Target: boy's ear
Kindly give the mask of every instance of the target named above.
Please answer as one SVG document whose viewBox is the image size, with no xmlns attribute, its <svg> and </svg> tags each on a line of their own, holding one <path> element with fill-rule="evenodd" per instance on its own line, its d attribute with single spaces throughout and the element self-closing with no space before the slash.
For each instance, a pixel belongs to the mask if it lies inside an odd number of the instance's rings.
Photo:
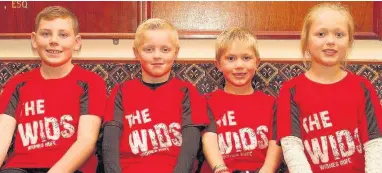
<svg viewBox="0 0 382 173">
<path fill-rule="evenodd" d="M 134 47 L 133 46 L 133 50 L 135 58 L 135 59 L 139 59 L 140 56 L 139 55 L 138 49 Z"/>
<path fill-rule="evenodd" d="M 260 63 L 260 58 L 256 57 L 256 68 L 258 68 Z"/>
<path fill-rule="evenodd" d="M 180 47 L 177 47 L 175 53 L 174 61 L 175 60 L 178 58 L 178 52 L 179 54 Z"/>
<path fill-rule="evenodd" d="M 221 66 L 219 60 L 215 59 L 214 62 L 215 65 L 220 72 L 221 70 Z"/>
<path fill-rule="evenodd" d="M 36 37 L 36 33 L 34 32 L 32 32 L 31 35 L 31 45 L 33 49 L 37 49 Z"/>
<path fill-rule="evenodd" d="M 80 51 L 82 47 L 82 39 L 80 35 L 78 33 L 77 36 L 75 38 L 75 45 L 74 50 L 76 51 Z"/>
</svg>

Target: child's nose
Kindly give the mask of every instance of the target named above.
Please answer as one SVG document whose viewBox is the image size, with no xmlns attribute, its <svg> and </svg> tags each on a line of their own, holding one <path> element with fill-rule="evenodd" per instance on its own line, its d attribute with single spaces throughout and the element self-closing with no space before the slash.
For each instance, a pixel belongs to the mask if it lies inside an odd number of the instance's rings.
<svg viewBox="0 0 382 173">
<path fill-rule="evenodd" d="M 334 44 L 335 36 L 334 37 L 331 33 L 330 35 L 328 35 L 326 42 L 326 43 L 330 45 Z"/>
<path fill-rule="evenodd" d="M 238 68 L 242 68 L 244 65 L 244 61 L 240 59 L 238 59 L 236 63 L 236 67 Z"/>
<path fill-rule="evenodd" d="M 155 50 L 154 53 L 154 58 L 161 58 L 162 54 L 160 50 Z"/>
<path fill-rule="evenodd" d="M 57 44 L 58 36 L 54 35 L 53 34 L 50 40 L 50 44 Z"/>
</svg>

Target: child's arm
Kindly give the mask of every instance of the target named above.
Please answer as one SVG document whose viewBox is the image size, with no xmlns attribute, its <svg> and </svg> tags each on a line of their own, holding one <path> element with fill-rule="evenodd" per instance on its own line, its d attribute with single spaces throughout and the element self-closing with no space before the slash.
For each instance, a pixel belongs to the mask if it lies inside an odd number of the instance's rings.
<svg viewBox="0 0 382 173">
<path fill-rule="evenodd" d="M 222 169 L 226 169 L 227 168 L 224 163 L 224 161 L 221 154 L 219 149 L 218 142 L 217 134 L 213 132 L 205 132 L 203 135 L 202 139 L 203 145 L 203 151 L 207 161 L 208 161 L 208 163 L 213 170 L 215 172 Z"/>
<path fill-rule="evenodd" d="M 4 88 L 0 89 L 0 145 L 0 168 L 4 162 L 8 152 L 17 123 L 15 117 L 17 105 L 19 104 L 19 99 L 20 89 L 25 83 L 21 80 L 23 75 L 18 75 L 8 81 Z"/>
<path fill-rule="evenodd" d="M 180 88 L 184 95 L 182 102 L 182 143 L 176 165 L 173 171 L 174 173 L 178 173 L 191 172 L 193 168 L 193 164 L 199 150 L 200 144 L 200 140 L 201 136 L 199 128 L 202 128 L 208 120 L 207 116 L 206 107 L 206 103 L 203 97 L 199 93 L 196 88 L 190 85 L 191 86 Z"/>
<path fill-rule="evenodd" d="M 97 116 L 91 115 L 81 115 L 79 122 L 78 132 L 77 139 L 72 145 L 62 158 L 55 164 L 53 166 L 49 171 L 49 173 L 57 173 L 61 172 L 68 173 L 74 172 L 81 167 L 81 166 L 89 157 L 93 153 L 95 149 L 95 145 L 98 138 L 99 129 L 101 124 L 101 118 Z"/>
<path fill-rule="evenodd" d="M 212 110 L 208 107 L 208 115 L 210 122 L 210 123 L 202 137 L 203 149 L 204 154 L 208 163 L 213 171 L 215 172 L 222 169 L 227 169 L 224 162 L 223 158 L 219 149 L 216 125 L 216 122 L 212 114 Z M 225 172 L 229 172 L 228 170 Z"/>
<path fill-rule="evenodd" d="M 290 173 L 312 173 L 312 171 L 309 163 L 304 153 L 304 149 L 303 146 L 302 141 L 300 138 L 293 136 L 288 136 L 281 139 L 281 144 L 285 161 L 288 167 Z"/>
<path fill-rule="evenodd" d="M 365 156 L 365 169 L 366 173 L 377 173 L 381 171 L 382 170 L 382 166 L 381 162 L 382 158 L 382 137 L 381 137 L 371 140 L 364 144 Z"/>
<path fill-rule="evenodd" d="M 0 143 L 0 168 L 3 163 L 7 155 L 12 139 L 15 130 L 16 124 L 16 120 L 12 117 L 6 114 L 0 114 L 0 141 L 3 141 L 1 142 Z"/>
<path fill-rule="evenodd" d="M 182 143 L 179 156 L 177 162 L 177 164 L 173 172 L 176 173 L 184 173 L 188 172 L 189 173 L 192 171 L 193 167 L 193 162 L 195 159 L 197 155 L 199 149 L 200 139 L 201 138 L 200 131 L 197 126 L 186 126 L 182 131 Z"/>
<path fill-rule="evenodd" d="M 299 109 L 294 100 L 295 86 L 289 88 L 288 84 L 284 84 L 280 91 L 279 97 L 277 103 L 277 139 L 281 143 L 284 159 L 288 167 L 290 173 L 312 173 L 312 171 L 309 163 L 304 152 L 304 149 L 301 137 L 301 133 L 300 131 L 301 127 L 299 117 Z"/>
<path fill-rule="evenodd" d="M 364 93 L 364 105 L 361 111 L 359 121 L 360 119 L 360 136 L 364 144 L 365 156 L 365 173 L 376 173 L 382 171 L 382 165 L 380 160 L 382 159 L 382 108 L 374 86 L 365 78 L 361 85 Z"/>
<path fill-rule="evenodd" d="M 73 143 L 69 149 L 59 161 L 55 163 L 49 171 L 49 173 L 74 172 L 79 169 L 85 162 L 94 152 L 95 150 L 103 115 L 104 115 L 106 103 L 106 89 L 104 80 L 97 75 L 95 73 L 94 76 L 90 76 L 88 81 L 78 81 L 79 86 L 83 89 L 83 93 L 81 95 L 79 107 L 80 107 L 80 113 L 77 136 L 77 140 Z"/>
<path fill-rule="evenodd" d="M 260 172 L 258 173 L 272 173 L 276 172 L 280 165 L 281 156 L 282 152 L 281 147 L 277 145 L 275 140 L 270 140 L 265 161 L 264 164 L 260 170 Z"/>
<path fill-rule="evenodd" d="M 120 160 L 120 138 L 122 134 L 123 126 L 123 124 L 122 124 L 117 121 L 110 121 L 104 124 L 104 131 L 102 145 L 102 158 L 104 166 L 105 172 L 108 173 L 121 173 Z"/>
<path fill-rule="evenodd" d="M 122 97 L 122 92 L 123 84 L 115 86 L 111 92 L 110 96 L 107 103 L 105 116 L 104 131 L 102 145 L 102 157 L 104 168 L 106 173 L 118 173 L 122 172 L 120 164 L 120 139 L 123 132 L 124 127 L 123 122 L 123 113 L 124 111 Z"/>
<path fill-rule="evenodd" d="M 270 127 L 268 139 L 270 139 L 266 156 L 265 161 L 262 167 L 259 172 L 260 173 L 268 173 L 272 172 L 272 173 L 276 172 L 280 165 L 281 156 L 282 152 L 281 147 L 277 145 L 276 138 L 276 126 L 277 122 L 276 115 L 276 111 L 277 107 L 274 99 L 272 99 L 273 101 L 273 105 L 272 112 L 270 116 L 272 117 L 268 127 Z"/>
</svg>

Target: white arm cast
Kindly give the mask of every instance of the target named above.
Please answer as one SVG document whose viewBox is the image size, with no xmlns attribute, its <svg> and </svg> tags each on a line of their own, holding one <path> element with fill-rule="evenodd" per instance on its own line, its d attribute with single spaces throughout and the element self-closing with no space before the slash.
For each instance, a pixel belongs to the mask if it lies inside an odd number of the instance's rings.
<svg viewBox="0 0 382 173">
<path fill-rule="evenodd" d="M 290 173 L 312 173 L 312 171 L 308 161 L 304 153 L 304 148 L 301 139 L 297 137 L 293 136 L 288 136 L 281 139 L 281 144 L 283 152 L 284 158 L 288 167 Z"/>
</svg>

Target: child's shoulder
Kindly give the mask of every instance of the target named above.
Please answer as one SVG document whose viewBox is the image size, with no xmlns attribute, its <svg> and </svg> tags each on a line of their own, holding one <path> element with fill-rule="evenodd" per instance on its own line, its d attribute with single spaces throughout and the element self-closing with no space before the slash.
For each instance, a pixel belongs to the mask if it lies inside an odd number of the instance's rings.
<svg viewBox="0 0 382 173">
<path fill-rule="evenodd" d="M 130 89 L 137 88 L 139 86 L 144 86 L 140 80 L 136 78 L 136 79 L 127 80 L 116 84 L 113 88 L 126 88 Z"/>
<path fill-rule="evenodd" d="M 208 100 L 214 97 L 217 97 L 222 96 L 222 95 L 224 91 L 221 90 L 221 89 L 217 89 L 211 92 L 205 93 L 203 94 L 204 98 L 206 98 Z"/>
<path fill-rule="evenodd" d="M 20 83 L 31 81 L 37 78 L 38 77 L 40 77 L 37 75 L 40 75 L 39 70 L 41 68 L 37 68 L 32 70 L 21 74 L 16 74 L 18 75 L 13 76 L 8 80 L 6 84 L 9 85 L 16 85 Z"/>
<path fill-rule="evenodd" d="M 254 93 L 256 98 L 266 101 L 274 102 L 275 98 L 275 97 L 265 93 L 266 92 L 261 91 L 257 91 Z"/>
<path fill-rule="evenodd" d="M 87 70 L 77 65 L 75 65 L 74 70 L 75 70 L 75 74 L 74 75 L 78 78 L 80 79 L 78 80 L 87 81 L 93 81 L 104 82 L 104 80 L 100 75 L 95 72 Z"/>
<path fill-rule="evenodd" d="M 281 89 L 291 88 L 296 86 L 297 85 L 304 85 L 304 84 L 307 80 L 306 81 L 305 73 L 303 73 L 295 77 L 293 77 L 287 80 L 282 83 Z"/>
<path fill-rule="evenodd" d="M 372 88 L 374 87 L 370 79 L 367 78 L 363 76 L 359 75 L 356 74 L 352 72 L 348 72 L 348 76 L 351 80 L 353 86 L 358 86 L 363 88 L 367 87 L 365 88 Z"/>
<path fill-rule="evenodd" d="M 182 80 L 177 78 L 172 78 L 170 82 L 172 83 L 172 85 L 178 88 L 187 88 L 189 90 L 196 91 L 200 92 L 199 91 L 195 85 L 190 82 Z"/>
</svg>

